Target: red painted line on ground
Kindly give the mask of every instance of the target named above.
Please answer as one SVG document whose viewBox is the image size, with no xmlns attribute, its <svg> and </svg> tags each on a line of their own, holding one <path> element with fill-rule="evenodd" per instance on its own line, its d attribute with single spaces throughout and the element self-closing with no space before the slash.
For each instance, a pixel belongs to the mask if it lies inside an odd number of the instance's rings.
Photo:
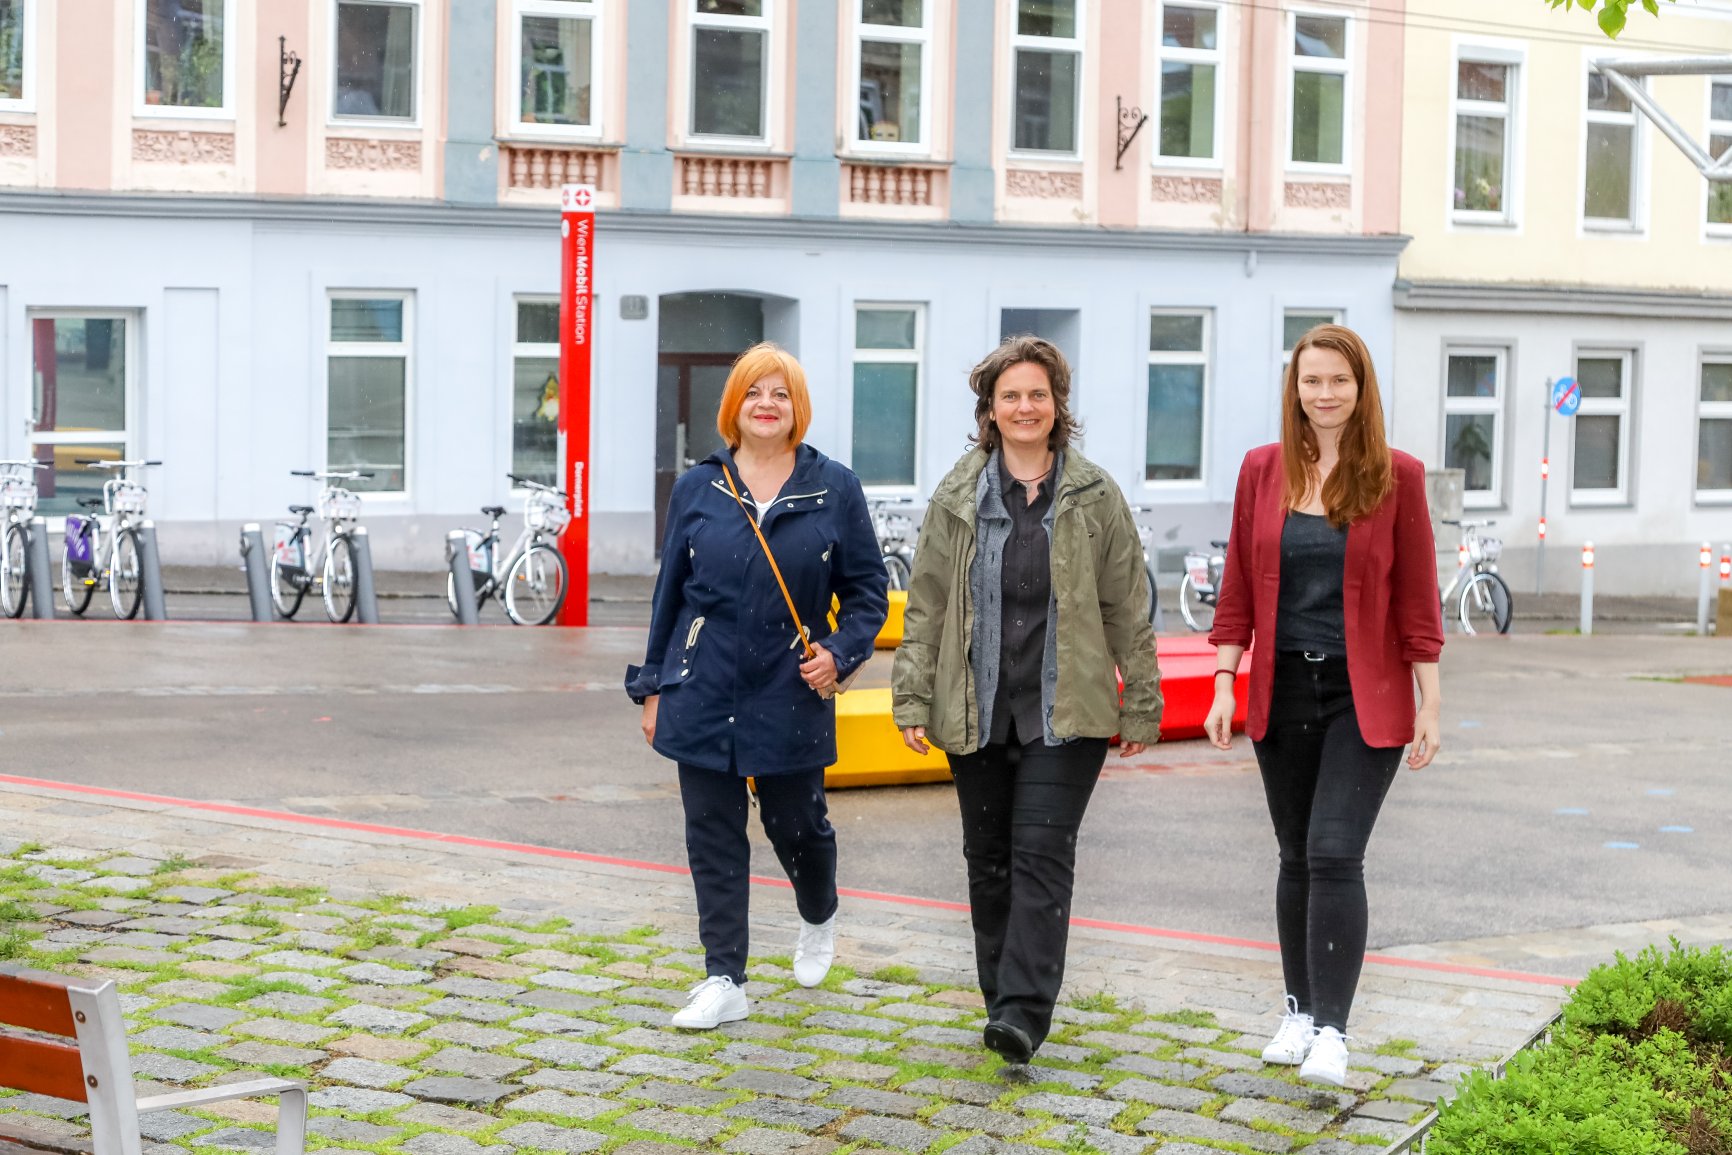
<svg viewBox="0 0 1732 1155">
<path fill-rule="evenodd" d="M 501 840 L 497 840 L 222 803 L 5 774 L 0 774 L 0 783 L 106 798 L 145 802 L 190 810 L 272 820 L 327 829 L 387 835 L 420 841 L 508 851 L 556 859 L 689 876 L 687 867 Z M 1367 953 L 1365 962 L 1445 974 L 1454 974 L 1554 986 L 1573 986 L 1577 979 Z M 1278 952 L 1278 943 L 1076 917 L 1070 923 L 1080 928 L 1099 929 L 1152 938 Z M 839 895 L 882 903 L 961 912 L 970 910 L 966 903 L 852 888 L 838 888 Z M 763 886 L 792 889 L 787 879 L 751 875 L 752 882 Z"/>
</svg>

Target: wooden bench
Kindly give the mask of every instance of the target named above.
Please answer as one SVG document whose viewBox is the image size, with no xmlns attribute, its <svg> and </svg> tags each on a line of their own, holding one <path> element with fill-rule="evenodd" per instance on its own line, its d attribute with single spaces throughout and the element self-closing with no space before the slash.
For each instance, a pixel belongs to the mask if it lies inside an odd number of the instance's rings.
<svg viewBox="0 0 1732 1155">
<path fill-rule="evenodd" d="M 278 1097 L 276 1155 L 303 1155 L 307 1112 L 306 1088 L 291 1080 L 267 1077 L 137 1099 L 116 984 L 38 972 L 22 971 L 0 976 L 0 1027 L 21 1028 L 34 1034 L 0 1033 L 0 1086 L 87 1104 L 94 1155 L 141 1155 L 138 1116 L 143 1113 L 199 1106 L 220 1101 L 274 1095 Z"/>
</svg>

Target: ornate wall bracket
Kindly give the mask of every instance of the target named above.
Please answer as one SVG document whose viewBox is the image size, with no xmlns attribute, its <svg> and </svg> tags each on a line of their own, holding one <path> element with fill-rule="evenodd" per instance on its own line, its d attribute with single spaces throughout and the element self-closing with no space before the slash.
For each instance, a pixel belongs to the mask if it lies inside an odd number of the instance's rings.
<svg viewBox="0 0 1732 1155">
<path fill-rule="evenodd" d="M 286 36 L 279 36 L 279 118 L 277 124 L 280 128 L 286 125 L 285 114 L 287 104 L 291 96 L 302 63 L 298 54 L 286 50 Z"/>
<path fill-rule="evenodd" d="M 1138 107 L 1125 108 L 1121 97 L 1115 96 L 1117 108 L 1117 154 L 1115 162 L 1115 171 L 1122 170 L 1122 158 L 1149 117 Z"/>
</svg>

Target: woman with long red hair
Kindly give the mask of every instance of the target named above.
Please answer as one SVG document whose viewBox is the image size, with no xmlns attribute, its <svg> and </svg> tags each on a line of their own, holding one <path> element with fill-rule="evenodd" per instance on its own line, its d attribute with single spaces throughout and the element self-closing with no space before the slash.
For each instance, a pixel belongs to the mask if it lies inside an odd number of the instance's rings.
<svg viewBox="0 0 1732 1155">
<path fill-rule="evenodd" d="M 1235 673 L 1246 647 L 1259 647 L 1251 672 L 1248 724 L 1279 846 L 1276 917 L 1287 996 L 1282 1024 L 1262 1054 L 1265 1062 L 1300 1066 L 1302 1080 L 1343 1085 L 1348 1061 L 1346 1023 L 1363 962 L 1368 916 L 1362 863 L 1374 823 L 1409 742 L 1408 765 L 1416 771 L 1430 764 L 1440 746 L 1439 657 L 1443 641 L 1435 556 L 1422 463 L 1386 444 L 1381 400 L 1370 353 L 1357 333 L 1340 325 L 1314 327 L 1297 343 L 1282 386 L 1282 441 L 1250 451 L 1242 466 L 1211 641 L 1217 648 L 1216 690 L 1205 728 L 1217 748 L 1230 748 Z"/>
</svg>

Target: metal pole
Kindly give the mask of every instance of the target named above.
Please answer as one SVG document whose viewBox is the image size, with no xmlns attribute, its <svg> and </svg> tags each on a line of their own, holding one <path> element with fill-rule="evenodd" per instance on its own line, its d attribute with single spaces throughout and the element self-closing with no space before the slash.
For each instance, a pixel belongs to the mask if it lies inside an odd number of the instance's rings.
<svg viewBox="0 0 1732 1155">
<path fill-rule="evenodd" d="M 253 622 L 271 622 L 273 618 L 261 525 L 257 523 L 246 523 L 241 529 L 240 546 Z"/>
<path fill-rule="evenodd" d="M 369 537 L 367 529 L 363 526 L 356 526 L 349 532 L 355 569 L 357 616 L 360 624 L 377 625 L 379 620 Z"/>
<path fill-rule="evenodd" d="M 1555 379 L 1548 377 L 1546 383 L 1546 408 L 1543 420 L 1543 438 L 1539 506 L 1539 526 L 1536 559 L 1536 578 L 1535 595 L 1543 594 L 1544 555 L 1547 521 L 1547 495 L 1549 479 L 1549 451 L 1552 405 L 1550 400 Z"/>
<path fill-rule="evenodd" d="M 1699 555 L 1699 565 L 1700 573 L 1696 631 L 1699 636 L 1706 636 L 1708 632 L 1709 608 L 1711 592 L 1712 563 L 1713 557 L 1711 543 L 1703 542 Z"/>
<path fill-rule="evenodd" d="M 471 626 L 478 624 L 478 616 L 474 580 L 470 567 L 466 533 L 460 529 L 448 532 L 446 552 L 458 621 L 460 625 Z"/>
<path fill-rule="evenodd" d="M 1582 582 L 1579 632 L 1584 636 L 1592 635 L 1593 629 L 1594 565 L 1594 552 L 1593 545 L 1591 541 L 1584 543 L 1582 551 Z"/>
<path fill-rule="evenodd" d="M 39 619 L 53 619 L 55 615 L 53 585 L 48 546 L 48 534 L 44 517 L 34 517 L 29 524 L 27 540 L 26 575 L 29 588 L 31 618 Z"/>
<path fill-rule="evenodd" d="M 144 617 L 147 621 L 167 621 L 156 530 L 153 520 L 145 520 L 140 525 L 138 531 L 141 594 Z"/>
</svg>

